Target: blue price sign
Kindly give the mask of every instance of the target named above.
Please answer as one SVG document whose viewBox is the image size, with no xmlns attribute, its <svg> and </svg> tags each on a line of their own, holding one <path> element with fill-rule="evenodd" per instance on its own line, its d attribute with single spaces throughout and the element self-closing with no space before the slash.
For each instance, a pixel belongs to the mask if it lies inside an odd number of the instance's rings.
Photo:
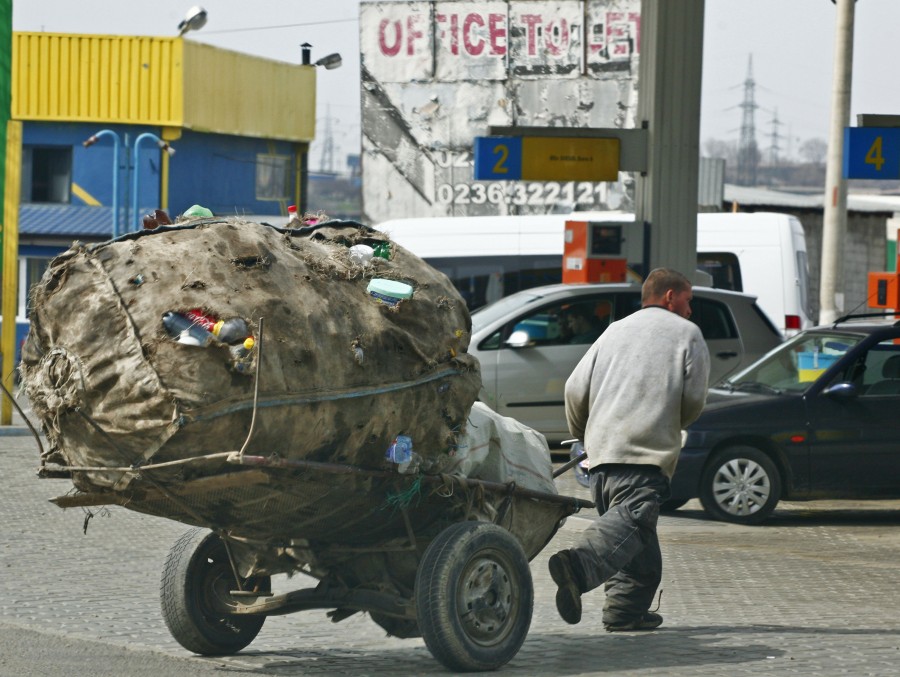
<svg viewBox="0 0 900 677">
<path fill-rule="evenodd" d="M 522 180 L 522 137 L 476 137 L 474 148 L 474 180 Z"/>
<path fill-rule="evenodd" d="M 850 179 L 900 179 L 900 128 L 886 127 L 857 127 L 844 129 L 844 156 L 843 177 Z"/>
</svg>

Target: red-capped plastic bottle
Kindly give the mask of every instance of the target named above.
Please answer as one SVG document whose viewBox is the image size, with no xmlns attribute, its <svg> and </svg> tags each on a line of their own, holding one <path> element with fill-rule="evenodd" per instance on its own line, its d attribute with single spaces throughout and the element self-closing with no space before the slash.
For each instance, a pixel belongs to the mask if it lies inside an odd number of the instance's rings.
<svg viewBox="0 0 900 677">
<path fill-rule="evenodd" d="M 190 320 L 207 331 L 212 332 L 217 321 L 216 318 L 204 313 L 202 309 L 196 308 L 187 311 L 183 314 Z"/>
<path fill-rule="evenodd" d="M 163 324 L 170 336 L 178 342 L 189 345 L 206 346 L 210 344 L 214 339 L 213 334 L 208 331 L 198 324 L 189 319 L 185 314 L 169 311 L 163 314 L 162 319 Z"/>
</svg>

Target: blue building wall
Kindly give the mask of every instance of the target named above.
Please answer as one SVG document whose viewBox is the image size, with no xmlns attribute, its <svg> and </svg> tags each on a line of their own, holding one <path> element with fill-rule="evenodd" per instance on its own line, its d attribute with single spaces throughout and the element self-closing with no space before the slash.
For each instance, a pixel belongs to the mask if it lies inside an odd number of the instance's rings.
<svg viewBox="0 0 900 677">
<path fill-rule="evenodd" d="M 170 160 L 169 204 L 172 215 L 180 213 L 194 204 L 201 204 L 219 215 L 252 214 L 286 214 L 286 206 L 292 202 L 296 175 L 293 169 L 296 165 L 293 143 L 233 136 L 201 133 L 185 130 L 180 139 L 171 143 L 177 154 Z M 257 199 L 257 159 L 259 155 L 283 156 L 291 169 L 288 179 L 288 197 L 280 199 Z"/>
<path fill-rule="evenodd" d="M 170 144 L 177 151 L 169 160 L 168 210 L 173 217 L 195 204 L 201 204 L 217 214 L 286 214 L 286 205 L 292 202 L 297 177 L 293 169 L 296 165 L 295 147 L 292 143 L 225 135 L 209 134 L 185 130 L 181 137 Z M 108 134 L 86 149 L 81 143 L 102 129 L 109 129 L 119 136 L 118 203 L 121 211 L 130 205 L 128 224 L 120 232 L 134 229 L 140 218 L 147 211 L 161 206 L 161 154 L 153 139 L 146 138 L 135 151 L 134 144 L 139 135 L 148 132 L 161 136 L 162 129 L 120 125 L 103 126 L 68 123 L 48 123 L 26 122 L 23 127 L 23 145 L 67 147 L 72 148 L 72 182 L 104 206 L 112 206 L 112 177 L 114 161 L 114 141 Z M 287 184 L 288 196 L 280 199 L 260 199 L 257 195 L 257 158 L 266 155 L 282 156 L 290 168 Z M 137 215 L 131 203 L 135 170 L 139 178 Z M 76 206 L 87 204 L 73 192 L 69 204 Z"/>
<path fill-rule="evenodd" d="M 23 126 L 23 146 L 69 147 L 72 153 L 71 182 L 87 194 L 87 203 L 73 187 L 69 203 L 29 203 L 27 195 L 19 209 L 19 265 L 27 265 L 28 259 L 50 259 L 67 250 L 73 241 L 100 242 L 112 237 L 114 145 L 112 137 L 105 135 L 88 148 L 82 143 L 103 128 L 118 134 L 118 202 L 120 217 L 119 234 L 134 230 L 142 215 L 161 206 L 162 191 L 161 154 L 155 142 L 148 138 L 138 148 L 136 165 L 133 155 L 135 139 L 146 131 L 162 137 L 162 129 L 129 125 L 25 122 Z M 219 215 L 251 214 L 260 215 L 284 215 L 288 204 L 294 201 L 298 147 L 294 143 L 183 130 L 181 137 L 170 144 L 177 151 L 169 160 L 168 211 L 173 218 L 195 204 L 201 204 Z M 260 200 L 257 194 L 257 160 L 260 155 L 284 156 L 290 169 L 286 180 L 289 198 Z M 20 301 L 16 344 L 18 353 L 29 327 Z M 135 166 L 138 171 L 138 210 L 131 204 Z M 102 206 L 89 206 L 90 197 Z M 27 278 L 25 284 L 29 286 L 38 280 Z M 20 300 L 28 292 L 20 290 Z"/>
</svg>

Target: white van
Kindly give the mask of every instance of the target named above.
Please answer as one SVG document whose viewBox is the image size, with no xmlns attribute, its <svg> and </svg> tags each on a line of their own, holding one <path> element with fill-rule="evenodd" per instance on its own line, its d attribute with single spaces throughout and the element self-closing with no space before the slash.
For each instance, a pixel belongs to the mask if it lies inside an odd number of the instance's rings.
<svg viewBox="0 0 900 677">
<path fill-rule="evenodd" d="M 702 213 L 698 215 L 697 243 L 698 268 L 712 275 L 714 287 L 749 293 L 757 296 L 759 305 L 784 335 L 791 335 L 812 325 L 809 301 L 809 276 L 806 243 L 802 225 L 794 216 L 778 213 L 757 212 L 753 213 Z"/>
<path fill-rule="evenodd" d="M 621 212 L 577 212 L 579 213 L 517 216 L 433 217 L 395 219 L 380 223 L 375 227 L 449 276 L 472 310 L 517 291 L 561 281 L 565 222 L 570 220 L 616 222 L 623 223 L 623 254 L 631 264 L 640 263 L 643 252 L 643 228 L 634 223 L 634 214 Z M 792 216 L 772 213 L 704 213 L 698 215 L 698 268 L 712 275 L 713 287 L 745 292 L 757 296 L 759 305 L 784 335 L 812 325 L 809 310 L 809 283 L 805 237 L 800 222 Z"/>
<path fill-rule="evenodd" d="M 623 223 L 623 254 L 631 261 L 640 261 L 642 237 L 633 237 L 627 228 L 634 224 L 634 214 L 609 211 L 567 214 L 400 218 L 380 223 L 374 227 L 386 233 L 396 242 L 447 275 L 461 293 L 471 311 L 520 290 L 561 282 L 565 222 L 571 220 L 615 222 Z"/>
</svg>

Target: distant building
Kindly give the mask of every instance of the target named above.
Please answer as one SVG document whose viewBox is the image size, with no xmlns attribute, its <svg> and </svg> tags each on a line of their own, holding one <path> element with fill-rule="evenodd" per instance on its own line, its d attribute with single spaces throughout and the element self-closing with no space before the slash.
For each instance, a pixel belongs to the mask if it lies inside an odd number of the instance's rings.
<svg viewBox="0 0 900 677">
<path fill-rule="evenodd" d="M 142 215 L 161 207 L 174 217 L 198 203 L 218 214 L 284 215 L 288 204 L 305 205 L 307 153 L 315 134 L 315 65 L 290 64 L 242 54 L 178 38 L 14 32 L 13 37 L 12 72 L 12 118 L 22 122 L 21 203 L 19 213 L 19 310 L 17 319 L 22 336 L 27 329 L 26 296 L 53 256 L 68 248 L 74 240 L 99 241 L 137 229 Z M 155 139 L 169 144 L 177 152 L 172 156 L 161 150 Z M 100 131 L 97 141 L 88 147 L 82 144 Z"/>
</svg>

